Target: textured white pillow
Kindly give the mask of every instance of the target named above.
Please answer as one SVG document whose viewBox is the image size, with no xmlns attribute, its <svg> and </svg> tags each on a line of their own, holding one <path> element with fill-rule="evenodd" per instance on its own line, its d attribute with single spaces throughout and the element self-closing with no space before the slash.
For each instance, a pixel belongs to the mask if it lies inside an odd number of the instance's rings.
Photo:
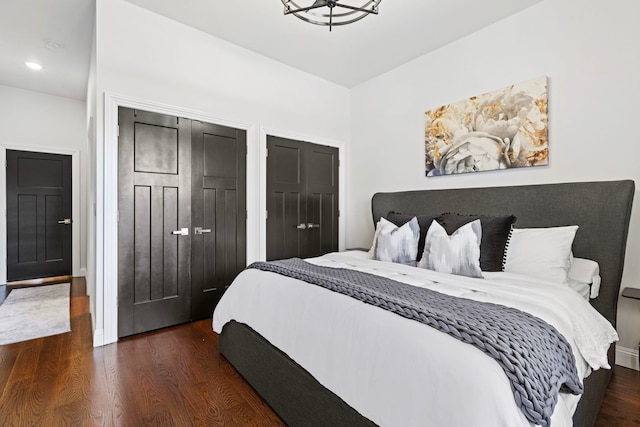
<svg viewBox="0 0 640 427">
<path fill-rule="evenodd" d="M 419 236 L 419 225 L 416 217 L 400 227 L 397 226 L 384 218 L 381 218 L 378 224 L 376 232 L 375 240 L 374 259 L 384 261 L 411 265 L 415 266 Z"/>
<path fill-rule="evenodd" d="M 419 267 L 445 273 L 482 278 L 480 263 L 480 246 L 482 234 L 481 221 L 477 219 L 462 226 L 449 236 L 444 228 L 434 219 L 426 234 L 425 247 L 422 257 L 417 267 Z"/>
<path fill-rule="evenodd" d="M 578 226 L 567 226 L 561 227 L 514 229 L 507 250 L 504 271 L 532 276 L 561 284 L 567 284 L 571 258 L 571 248 Z"/>
</svg>

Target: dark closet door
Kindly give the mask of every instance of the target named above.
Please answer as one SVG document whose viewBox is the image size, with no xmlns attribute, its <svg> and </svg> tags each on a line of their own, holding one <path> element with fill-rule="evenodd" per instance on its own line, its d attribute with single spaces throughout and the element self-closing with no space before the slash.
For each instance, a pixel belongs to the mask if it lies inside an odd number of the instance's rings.
<svg viewBox="0 0 640 427">
<path fill-rule="evenodd" d="M 71 156 L 65 155 L 7 150 L 7 166 L 6 170 L 7 182 L 7 281 L 12 281 L 68 275 L 72 275 L 72 173 Z"/>
<path fill-rule="evenodd" d="M 120 337 L 190 321 L 190 299 L 191 211 L 191 125 L 189 120 L 158 114 L 124 108 L 119 108 L 119 316 L 118 320 Z"/>
<path fill-rule="evenodd" d="M 307 165 L 306 169 L 307 183 L 306 193 L 307 207 L 307 234 L 308 240 L 306 257 L 313 257 L 338 250 L 338 218 L 339 214 L 338 193 L 338 171 L 339 157 L 337 148 L 313 144 L 306 144 Z"/>
<path fill-rule="evenodd" d="M 193 320 L 211 317 L 215 306 L 236 275 L 246 267 L 246 132 L 231 128 L 192 121 L 192 223 L 194 232 L 192 238 L 192 316 Z"/>
<path fill-rule="evenodd" d="M 276 137 L 267 136 L 267 260 L 282 259 L 294 257 L 311 257 L 338 250 L 338 149 L 305 142 Z"/>
</svg>

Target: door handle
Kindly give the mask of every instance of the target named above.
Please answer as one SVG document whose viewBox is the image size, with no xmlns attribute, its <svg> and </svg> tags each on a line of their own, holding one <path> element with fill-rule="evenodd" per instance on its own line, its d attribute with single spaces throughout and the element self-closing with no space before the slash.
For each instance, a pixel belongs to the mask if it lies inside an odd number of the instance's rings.
<svg viewBox="0 0 640 427">
<path fill-rule="evenodd" d="M 68 218 L 65 219 L 56 221 L 59 224 L 68 225 L 72 224 L 72 219 Z"/>
<path fill-rule="evenodd" d="M 182 235 L 184 236 L 189 235 L 189 229 L 187 228 L 181 228 L 180 230 L 172 231 L 171 234 L 174 235 Z"/>
<path fill-rule="evenodd" d="M 195 227 L 194 230 L 194 234 L 199 235 L 207 233 L 211 233 L 211 229 L 205 229 L 201 227 Z"/>
<path fill-rule="evenodd" d="M 300 230 L 305 230 L 307 228 L 307 224 L 303 223 L 300 224 L 295 227 Z"/>
<path fill-rule="evenodd" d="M 320 224 L 307 223 L 307 228 L 311 229 L 316 228 L 320 228 Z"/>
</svg>

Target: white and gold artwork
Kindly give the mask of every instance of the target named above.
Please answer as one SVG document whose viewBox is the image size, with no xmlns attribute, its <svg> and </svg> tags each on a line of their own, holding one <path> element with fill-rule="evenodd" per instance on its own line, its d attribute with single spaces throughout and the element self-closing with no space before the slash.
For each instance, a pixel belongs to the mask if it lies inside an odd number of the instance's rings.
<svg viewBox="0 0 640 427">
<path fill-rule="evenodd" d="M 548 165 L 548 123 L 547 78 L 543 76 L 535 79 L 427 111 L 425 115 L 425 170 L 426 176 L 434 176 L 544 165 Z"/>
</svg>

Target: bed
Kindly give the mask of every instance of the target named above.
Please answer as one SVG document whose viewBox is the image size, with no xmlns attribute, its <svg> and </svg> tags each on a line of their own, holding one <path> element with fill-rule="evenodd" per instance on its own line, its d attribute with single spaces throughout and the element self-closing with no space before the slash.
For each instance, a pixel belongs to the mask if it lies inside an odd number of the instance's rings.
<svg viewBox="0 0 640 427">
<path fill-rule="evenodd" d="M 616 314 L 634 186 L 632 180 L 467 189 L 415 191 L 377 194 L 371 199 L 374 224 L 392 211 L 414 214 L 439 214 L 443 212 L 454 212 L 493 215 L 513 214 L 517 219 L 516 228 L 542 228 L 579 225 L 572 247 L 573 256 L 595 261 L 599 264 L 601 282 L 598 297 L 589 302 L 612 326 L 616 325 Z M 243 322 L 243 315 L 234 315 L 232 303 L 225 303 L 226 295 L 233 294 L 234 282 L 214 313 L 214 327 L 220 334 L 219 346 L 221 352 L 290 426 L 336 426 L 407 425 L 415 421 L 417 425 L 439 425 L 449 419 L 438 405 L 427 406 L 428 415 L 422 407 L 414 413 L 422 415 L 421 420 L 383 421 L 385 414 L 368 414 L 368 407 L 386 408 L 384 412 L 397 410 L 399 419 L 412 411 L 410 400 L 416 393 L 403 397 L 398 393 L 383 397 L 374 394 L 372 402 L 354 402 L 351 397 L 344 399 L 344 386 L 337 392 L 332 382 L 320 374 L 312 375 L 323 363 L 323 351 L 332 348 L 322 340 L 336 341 L 336 334 L 321 327 L 300 335 L 300 328 L 281 328 L 270 341 L 257 332 L 270 320 Z M 571 413 L 552 418 L 552 425 L 590 426 L 594 424 L 611 374 L 610 369 L 596 369 L 584 381 L 584 391 L 580 397 L 555 406 Z M 290 356 L 272 343 L 288 335 L 293 335 L 314 350 L 303 356 Z M 265 286 L 254 290 L 253 298 L 262 299 L 267 306 L 269 298 L 277 300 L 277 304 L 286 304 L 288 288 L 274 289 Z M 326 294 L 319 292 L 308 301 L 305 313 L 319 311 L 313 315 L 331 325 L 332 312 L 318 302 Z M 370 354 L 385 354 L 402 339 L 402 333 L 395 333 L 369 344 Z M 497 404 L 503 426 L 518 418 L 518 412 L 501 407 L 504 396 L 481 404 L 482 408 Z M 356 254 L 353 261 L 346 261 L 343 255 L 335 254 L 320 262 L 356 264 L 366 267 L 373 261 L 361 259 Z M 369 371 L 363 381 L 370 381 L 371 388 L 393 380 L 392 375 L 382 373 L 379 379 Z M 460 379 L 451 380 L 451 385 L 438 376 L 432 384 L 424 385 L 425 389 L 445 390 Z M 395 314 L 385 313 L 382 319 L 372 317 L 360 323 L 367 325 L 377 322 L 383 330 Z M 276 310 L 270 318 L 281 322 L 298 325 L 281 317 L 288 310 Z M 242 274 L 254 281 L 261 281 L 265 272 L 251 271 Z M 612 344 L 606 356 L 609 364 L 614 365 L 615 344 Z M 409 275 L 406 269 L 415 267 L 397 266 L 398 274 Z M 474 386 L 455 383 L 456 387 L 473 391 Z M 479 371 L 492 371 L 491 360 Z M 438 397 L 438 392 L 424 391 L 425 396 Z M 361 331 L 348 331 L 355 340 Z M 396 364 L 385 371 L 393 372 L 399 368 Z M 381 309 L 374 307 L 366 309 L 370 312 Z M 492 395 L 478 391 L 476 395 Z M 419 333 L 416 329 L 406 336 Z M 444 412 L 454 413 L 449 407 Z M 236 303 L 240 311 L 244 308 Z"/>
</svg>

